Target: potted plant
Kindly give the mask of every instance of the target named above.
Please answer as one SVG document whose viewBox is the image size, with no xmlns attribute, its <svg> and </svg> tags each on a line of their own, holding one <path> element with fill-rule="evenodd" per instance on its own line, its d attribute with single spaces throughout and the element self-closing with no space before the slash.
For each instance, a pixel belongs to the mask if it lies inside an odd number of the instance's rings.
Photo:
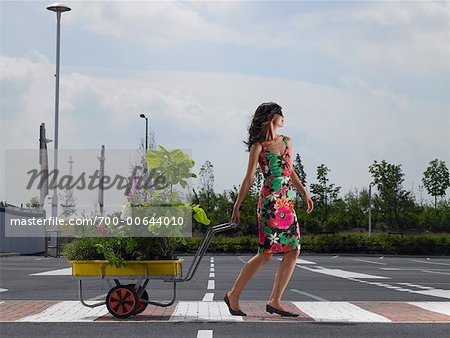
<svg viewBox="0 0 450 338">
<path fill-rule="evenodd" d="M 191 222 L 192 217 L 200 223 L 208 225 L 210 222 L 201 206 L 189 203 L 189 193 L 177 191 L 176 187 L 189 188 L 187 179 L 197 176 L 190 172 L 195 163 L 188 155 L 177 149 L 169 151 L 160 145 L 158 150 L 149 150 L 144 157 L 147 175 L 151 180 L 152 186 L 141 187 L 134 182 L 130 182 L 133 186 L 121 213 L 122 223 L 117 226 L 111 225 L 97 224 L 97 237 L 86 237 L 78 238 L 63 246 L 62 255 L 74 265 L 74 274 L 77 263 L 79 266 L 78 273 L 85 274 L 91 273 L 97 276 L 100 268 L 104 274 L 106 269 L 115 269 L 113 273 L 121 273 L 118 269 L 122 269 L 124 274 L 142 272 L 142 265 L 137 262 L 159 261 L 166 260 L 168 265 L 162 270 L 170 274 L 180 274 L 180 262 L 174 255 L 174 251 L 179 243 L 186 244 L 184 229 L 186 218 Z M 98 262 L 99 266 L 85 270 L 80 267 L 93 262 Z M 160 271 L 153 266 L 153 271 Z"/>
</svg>

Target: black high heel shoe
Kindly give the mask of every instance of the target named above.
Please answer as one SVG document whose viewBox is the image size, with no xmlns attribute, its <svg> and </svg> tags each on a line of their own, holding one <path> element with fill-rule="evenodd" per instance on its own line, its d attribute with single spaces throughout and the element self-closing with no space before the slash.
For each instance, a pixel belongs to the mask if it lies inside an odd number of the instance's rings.
<svg viewBox="0 0 450 338">
<path fill-rule="evenodd" d="M 224 300 L 226 304 L 228 307 L 229 311 L 232 315 L 241 316 L 245 316 L 248 315 L 240 310 L 234 310 L 231 308 L 227 293 L 225 294 Z"/>
<path fill-rule="evenodd" d="M 278 315 L 289 317 L 295 317 L 299 316 L 299 314 L 287 311 L 284 311 L 271 306 L 267 304 L 266 305 L 266 311 L 272 314 L 273 313 L 280 314 Z"/>
</svg>

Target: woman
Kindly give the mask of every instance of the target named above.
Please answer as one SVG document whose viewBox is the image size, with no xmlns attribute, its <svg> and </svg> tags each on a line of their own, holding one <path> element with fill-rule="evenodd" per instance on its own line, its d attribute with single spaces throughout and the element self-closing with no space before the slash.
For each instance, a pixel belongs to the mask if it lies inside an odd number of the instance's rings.
<svg viewBox="0 0 450 338">
<path fill-rule="evenodd" d="M 231 222 L 239 223 L 240 217 L 239 208 L 253 181 L 254 174 L 258 162 L 264 177 L 264 182 L 260 194 L 257 207 L 258 230 L 259 236 L 258 253 L 245 264 L 230 290 L 226 294 L 224 299 L 232 315 L 247 315 L 239 309 L 239 297 L 245 286 L 258 271 L 264 265 L 271 259 L 274 253 L 285 253 L 276 273 L 271 297 L 266 305 L 266 312 L 294 317 L 299 315 L 288 311 L 281 305 L 281 298 L 293 272 L 300 249 L 300 230 L 294 207 L 292 184 L 301 193 L 307 205 L 307 212 L 311 213 L 313 209 L 313 203 L 297 174 L 292 168 L 291 153 L 291 139 L 286 136 L 277 134 L 277 130 L 284 126 L 284 118 L 280 106 L 272 102 L 261 104 L 256 110 L 249 128 L 249 137 L 246 143 L 249 153 L 249 161 L 246 174 L 234 205 Z"/>
</svg>

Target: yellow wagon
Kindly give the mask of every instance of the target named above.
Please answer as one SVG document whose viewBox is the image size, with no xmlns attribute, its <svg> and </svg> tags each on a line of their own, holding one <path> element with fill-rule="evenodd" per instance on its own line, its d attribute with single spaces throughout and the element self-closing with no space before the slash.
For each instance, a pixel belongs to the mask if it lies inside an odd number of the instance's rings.
<svg viewBox="0 0 450 338">
<path fill-rule="evenodd" d="M 235 223 L 225 223 L 214 226 L 208 230 L 196 253 L 187 273 L 183 277 L 182 268 L 183 259 L 163 260 L 141 260 L 127 261 L 127 266 L 118 268 L 108 264 L 110 263 L 106 260 L 76 261 L 69 261 L 72 265 L 72 278 L 78 280 L 79 298 L 80 302 L 85 306 L 93 308 L 102 305 L 106 305 L 109 312 L 114 316 L 118 318 L 126 318 L 132 315 L 136 315 L 144 311 L 148 304 L 164 307 L 170 306 L 175 302 L 176 296 L 176 283 L 188 281 L 192 278 L 196 271 L 202 258 L 208 247 L 214 234 L 236 227 Z M 98 302 L 93 304 L 88 304 L 83 300 L 82 285 L 82 281 L 91 279 L 103 279 L 114 280 L 116 285 L 110 289 L 106 297 L 105 301 Z M 153 279 L 173 283 L 173 292 L 172 299 L 168 302 L 164 302 L 151 301 L 146 290 L 148 282 Z M 136 282 L 129 284 L 121 284 L 120 279 L 132 280 Z"/>
</svg>

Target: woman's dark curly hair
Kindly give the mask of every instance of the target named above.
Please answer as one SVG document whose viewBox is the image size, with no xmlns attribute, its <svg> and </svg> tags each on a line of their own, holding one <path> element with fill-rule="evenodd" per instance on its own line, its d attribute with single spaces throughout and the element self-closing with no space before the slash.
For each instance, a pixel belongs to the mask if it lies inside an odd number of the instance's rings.
<svg viewBox="0 0 450 338">
<path fill-rule="evenodd" d="M 247 146 L 247 151 L 250 151 L 252 145 L 259 141 L 265 141 L 266 133 L 270 125 L 271 120 L 274 114 L 281 114 L 281 106 L 273 102 L 269 102 L 267 103 L 262 103 L 256 110 L 253 117 L 248 130 L 249 134 L 248 141 L 243 141 Z"/>
</svg>

